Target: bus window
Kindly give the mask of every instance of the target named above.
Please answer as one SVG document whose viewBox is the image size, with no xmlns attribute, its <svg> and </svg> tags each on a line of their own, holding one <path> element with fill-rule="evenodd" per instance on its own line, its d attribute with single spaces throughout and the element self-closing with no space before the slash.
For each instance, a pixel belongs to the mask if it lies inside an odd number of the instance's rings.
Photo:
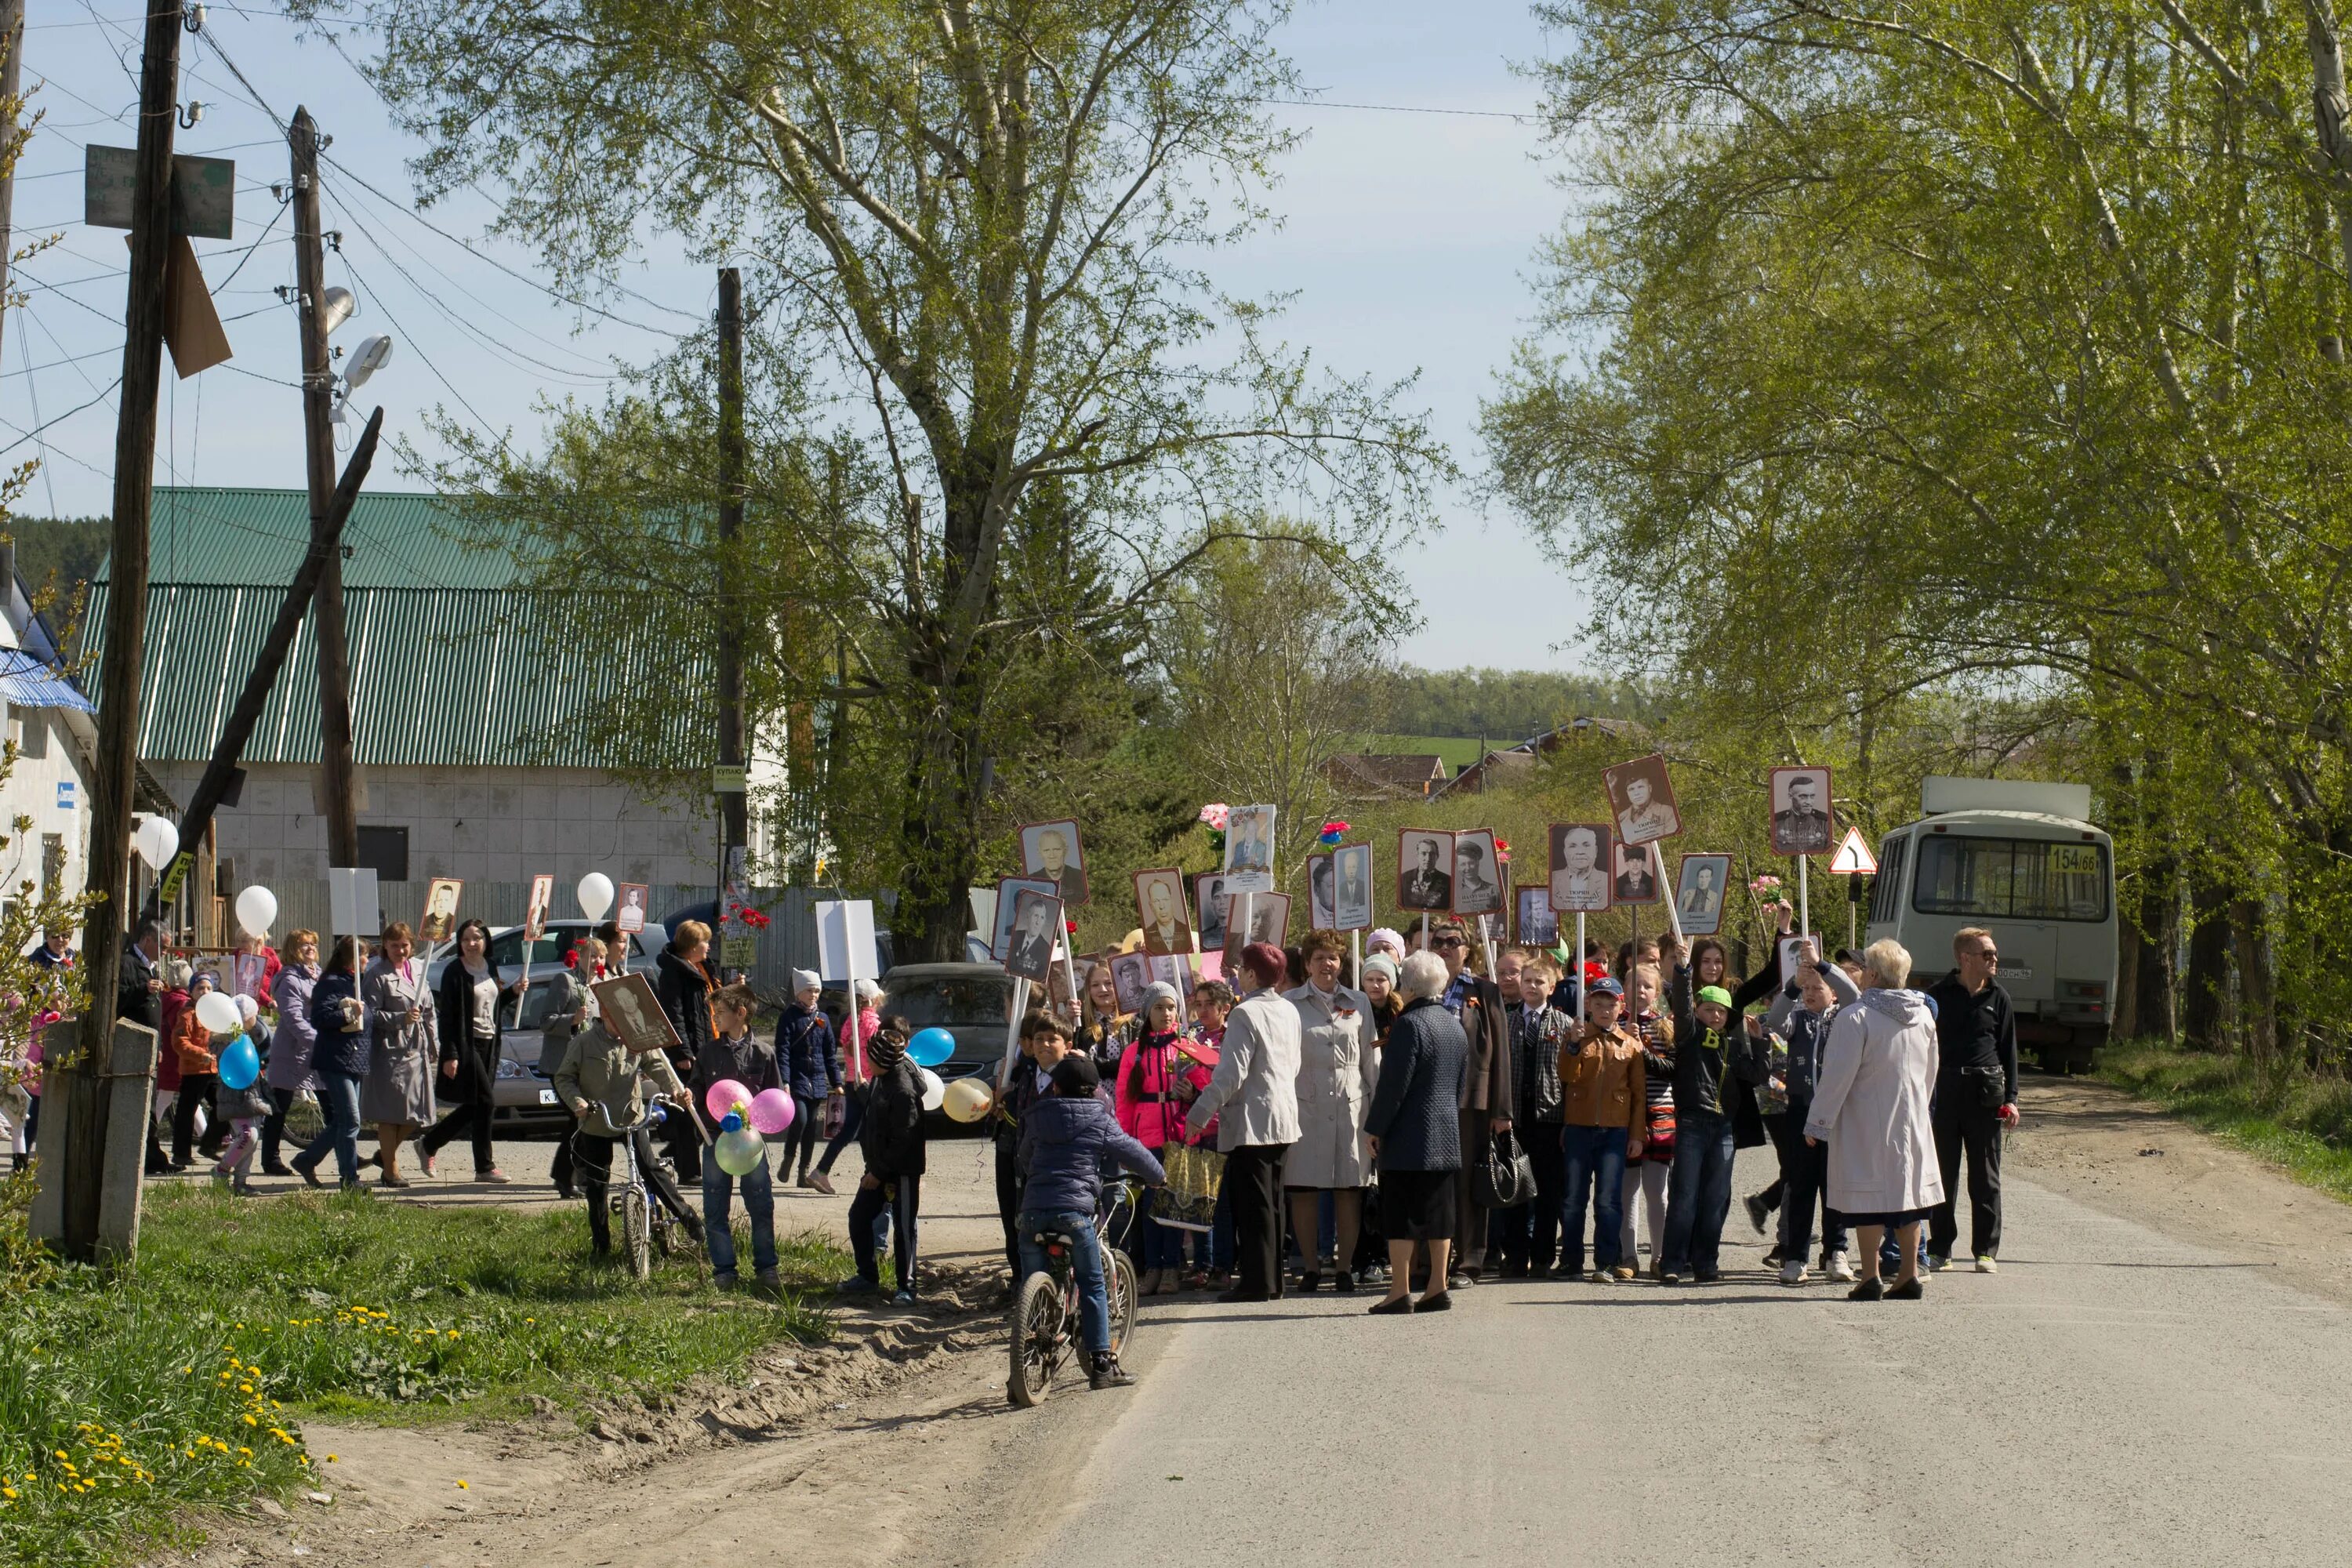
<svg viewBox="0 0 2352 1568">
<path fill-rule="evenodd" d="M 2108 918 L 2107 852 L 2104 845 L 1956 836 L 1923 836 L 1912 907 L 1923 913 L 1989 919 L 2099 921 Z"/>
<path fill-rule="evenodd" d="M 1874 880 L 1870 921 L 1876 923 L 1894 921 L 1898 913 L 1902 876 L 1910 837 L 1896 833 L 1883 842 L 1879 854 L 1880 868 Z"/>
</svg>

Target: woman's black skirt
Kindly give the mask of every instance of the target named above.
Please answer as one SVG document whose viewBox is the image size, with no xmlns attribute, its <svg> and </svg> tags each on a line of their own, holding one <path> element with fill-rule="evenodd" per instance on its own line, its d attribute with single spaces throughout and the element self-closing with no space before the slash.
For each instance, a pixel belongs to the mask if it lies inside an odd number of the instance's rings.
<svg viewBox="0 0 2352 1568">
<path fill-rule="evenodd" d="M 1461 1175 L 1458 1170 L 1399 1170 L 1383 1168 L 1379 1172 L 1381 1230 L 1390 1240 L 1450 1240 L 1454 1238 L 1456 1214 L 1456 1184 Z"/>
</svg>

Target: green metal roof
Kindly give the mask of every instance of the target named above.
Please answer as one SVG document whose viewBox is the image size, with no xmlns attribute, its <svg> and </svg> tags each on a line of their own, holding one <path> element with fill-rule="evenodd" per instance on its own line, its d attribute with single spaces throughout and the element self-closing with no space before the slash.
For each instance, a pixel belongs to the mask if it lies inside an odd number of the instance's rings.
<svg viewBox="0 0 2352 1568">
<path fill-rule="evenodd" d="M 511 553 L 461 546 L 455 510 L 436 496 L 362 497 L 347 526 L 344 591 L 356 756 L 362 765 L 708 766 L 717 749 L 707 706 L 675 702 L 659 759 L 607 757 L 583 732 L 576 718 L 650 683 L 689 693 L 711 679 L 699 641 L 684 650 L 621 630 L 588 648 L 572 644 L 551 596 L 519 585 Z M 156 489 L 151 527 L 151 578 L 141 691 L 139 756 L 151 761 L 208 759 L 308 542 L 308 496 L 299 489 Z M 316 763 L 320 754 L 315 626 L 308 614 L 243 758 L 246 762 Z M 100 651 L 109 606 L 107 570 L 94 580 L 81 647 Z M 95 668 L 84 677 L 90 690 L 100 689 Z"/>
</svg>

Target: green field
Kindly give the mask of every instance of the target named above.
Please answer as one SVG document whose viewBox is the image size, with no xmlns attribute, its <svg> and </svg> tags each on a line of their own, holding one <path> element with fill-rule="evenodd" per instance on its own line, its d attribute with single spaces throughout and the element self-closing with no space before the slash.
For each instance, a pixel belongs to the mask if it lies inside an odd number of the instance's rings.
<svg viewBox="0 0 2352 1568">
<path fill-rule="evenodd" d="M 1436 754 L 1444 760 L 1450 775 L 1477 762 L 1482 755 L 1481 742 L 1475 737 L 1381 735 L 1366 738 L 1360 750 L 1373 754 Z M 1516 743 L 1520 737 L 1496 737 L 1489 738 L 1489 745 L 1499 749 Z"/>
</svg>

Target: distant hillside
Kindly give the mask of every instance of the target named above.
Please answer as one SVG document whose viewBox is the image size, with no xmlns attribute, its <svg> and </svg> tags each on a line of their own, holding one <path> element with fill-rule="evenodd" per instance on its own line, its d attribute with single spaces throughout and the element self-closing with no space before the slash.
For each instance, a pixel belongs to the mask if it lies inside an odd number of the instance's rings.
<svg viewBox="0 0 2352 1568">
<path fill-rule="evenodd" d="M 1 526 L 15 542 L 18 574 L 37 597 L 54 577 L 58 598 L 48 618 L 63 633 L 61 623 L 77 588 L 92 579 L 104 560 L 110 542 L 110 523 L 106 518 L 34 519 L 10 518 Z"/>
<path fill-rule="evenodd" d="M 1463 737 L 1475 742 L 1482 734 L 1497 746 L 1514 743 L 1580 715 L 1641 720 L 1654 706 L 1649 692 L 1630 683 L 1561 673 L 1473 668 L 1433 671 L 1407 667 L 1388 679 L 1382 692 L 1383 718 L 1391 735 Z"/>
</svg>

